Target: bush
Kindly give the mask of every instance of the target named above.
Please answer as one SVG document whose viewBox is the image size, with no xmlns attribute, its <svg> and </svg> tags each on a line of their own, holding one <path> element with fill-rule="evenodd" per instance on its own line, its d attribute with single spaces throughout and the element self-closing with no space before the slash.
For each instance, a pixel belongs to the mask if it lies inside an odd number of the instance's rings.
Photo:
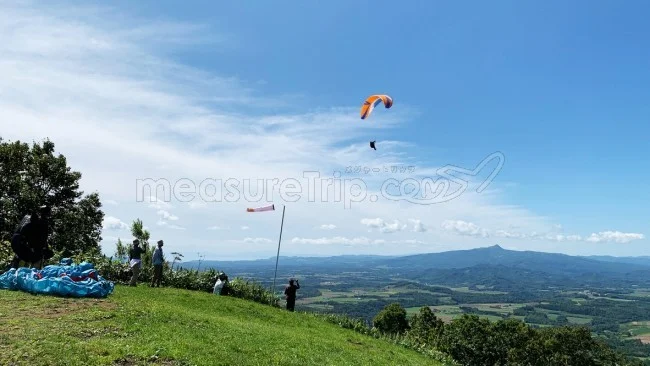
<svg viewBox="0 0 650 366">
<path fill-rule="evenodd" d="M 393 303 L 386 306 L 373 320 L 373 325 L 381 332 L 387 334 L 401 334 L 410 328 L 409 327 L 406 311 L 399 303 Z"/>
<path fill-rule="evenodd" d="M 268 289 L 264 288 L 261 284 L 248 281 L 238 277 L 229 282 L 229 296 L 245 299 L 275 307 L 280 307 L 279 303 L 280 299 Z"/>
<path fill-rule="evenodd" d="M 343 328 L 353 330 L 359 333 L 387 341 L 418 352 L 425 355 L 446 365 L 453 366 L 460 365 L 448 355 L 444 354 L 428 344 L 424 344 L 414 341 L 407 336 L 396 334 L 383 334 L 375 327 L 371 328 L 365 320 L 352 318 L 346 315 L 332 314 L 312 313 L 312 315 L 320 318 L 326 321 L 337 325 Z"/>
<path fill-rule="evenodd" d="M 0 241 L 0 273 L 4 272 L 4 271 L 11 262 L 13 258 L 14 254 L 9 241 L 1 240 Z"/>
</svg>

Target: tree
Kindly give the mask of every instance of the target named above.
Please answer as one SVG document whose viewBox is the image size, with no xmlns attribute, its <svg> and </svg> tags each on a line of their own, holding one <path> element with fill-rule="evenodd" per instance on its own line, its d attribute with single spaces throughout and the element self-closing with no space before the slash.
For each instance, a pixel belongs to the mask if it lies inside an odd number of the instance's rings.
<svg viewBox="0 0 650 366">
<path fill-rule="evenodd" d="M 62 154 L 54 155 L 54 143 L 48 140 L 30 145 L 19 141 L 7 142 L 0 138 L 0 197 L 0 241 L 10 240 L 16 226 L 23 216 L 43 205 L 49 205 L 52 209 L 49 241 L 51 248 L 65 256 L 71 256 L 87 250 L 98 249 L 99 245 L 104 214 L 101 209 L 101 204 L 98 193 L 94 193 L 84 196 L 84 192 L 79 190 L 80 173 L 72 170 L 67 164 L 66 158 Z"/>
<path fill-rule="evenodd" d="M 406 310 L 398 303 L 393 303 L 388 305 L 381 311 L 377 315 L 373 320 L 373 324 L 380 332 L 388 334 L 401 334 L 409 329 Z"/>
<path fill-rule="evenodd" d="M 118 237 L 118 241 L 116 244 L 115 256 L 119 261 L 123 262 L 127 260 L 128 260 L 128 254 L 129 256 L 128 249 L 128 245 L 125 245 Z"/>
<path fill-rule="evenodd" d="M 140 219 L 136 219 L 132 224 L 131 229 L 132 236 L 139 240 L 140 244 L 140 247 L 144 250 L 144 254 L 142 260 L 142 268 L 149 268 L 152 264 L 152 259 L 154 248 L 149 246 L 150 233 L 144 228 L 143 223 Z M 133 248 L 133 244 L 130 244 L 129 249 Z"/>
<path fill-rule="evenodd" d="M 538 330 L 535 337 L 524 343 L 523 347 L 510 351 L 509 363 L 515 364 L 538 365 L 574 365 L 578 366 L 597 365 L 620 365 L 629 364 L 622 355 L 618 354 L 608 347 L 601 341 L 593 338 L 588 328 L 584 327 L 566 326 L 562 327 L 551 327 Z"/>
<path fill-rule="evenodd" d="M 408 336 L 418 343 L 431 345 L 435 343 L 444 326 L 442 320 L 438 319 L 433 312 L 428 306 L 420 308 L 419 314 L 415 314 L 412 319 Z"/>
</svg>

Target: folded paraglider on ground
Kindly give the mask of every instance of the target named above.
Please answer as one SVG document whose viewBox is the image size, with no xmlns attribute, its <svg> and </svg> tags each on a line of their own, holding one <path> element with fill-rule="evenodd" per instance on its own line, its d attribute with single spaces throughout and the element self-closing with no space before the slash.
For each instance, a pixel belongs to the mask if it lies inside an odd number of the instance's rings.
<svg viewBox="0 0 650 366">
<path fill-rule="evenodd" d="M 70 297 L 84 297 L 105 298 L 114 291 L 114 283 L 106 280 L 95 270 L 92 264 L 85 262 L 75 265 L 69 258 L 65 258 L 57 265 L 49 265 L 41 270 L 23 267 L 10 269 L 0 276 L 0 289 L 18 290 L 34 294 L 43 294 Z"/>
</svg>

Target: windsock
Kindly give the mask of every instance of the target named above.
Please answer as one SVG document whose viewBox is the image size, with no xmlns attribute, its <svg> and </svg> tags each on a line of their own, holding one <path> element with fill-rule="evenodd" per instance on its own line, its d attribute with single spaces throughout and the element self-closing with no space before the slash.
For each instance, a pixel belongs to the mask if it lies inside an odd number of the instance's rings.
<svg viewBox="0 0 650 366">
<path fill-rule="evenodd" d="M 255 208 L 247 208 L 247 212 L 258 212 L 271 211 L 275 211 L 274 204 L 272 204 L 267 206 Z"/>
</svg>

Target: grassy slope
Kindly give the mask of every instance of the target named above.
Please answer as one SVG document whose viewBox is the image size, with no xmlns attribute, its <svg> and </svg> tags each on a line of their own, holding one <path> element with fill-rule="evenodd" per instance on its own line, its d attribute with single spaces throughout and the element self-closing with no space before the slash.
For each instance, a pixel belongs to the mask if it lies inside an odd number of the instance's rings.
<svg viewBox="0 0 650 366">
<path fill-rule="evenodd" d="M 116 286 L 115 292 L 106 299 L 67 299 L 0 290 L 0 364 L 59 365 L 130 365 L 155 363 L 170 365 L 194 364 L 201 365 L 439 365 L 435 362 L 413 351 L 341 328 L 305 314 L 292 313 L 247 301 L 203 293 L 164 288 L 152 289 L 141 285 L 137 288 Z"/>
</svg>

